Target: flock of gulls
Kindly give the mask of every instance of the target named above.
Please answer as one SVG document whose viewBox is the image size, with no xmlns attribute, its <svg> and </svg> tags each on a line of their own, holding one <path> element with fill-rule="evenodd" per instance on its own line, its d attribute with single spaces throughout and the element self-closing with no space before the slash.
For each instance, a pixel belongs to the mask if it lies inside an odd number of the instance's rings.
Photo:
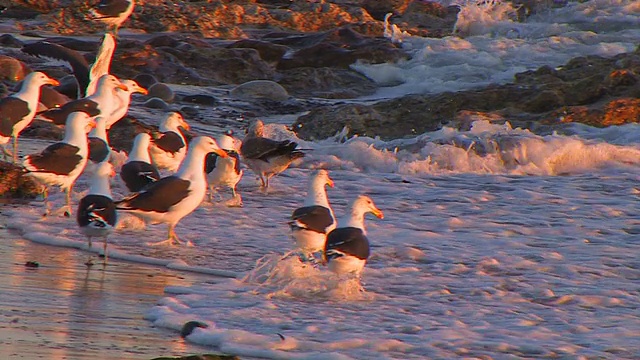
<svg viewBox="0 0 640 360">
<path fill-rule="evenodd" d="M 27 155 L 21 160 L 26 173 L 42 185 L 46 216 L 57 215 L 72 216 L 72 188 L 82 173 L 91 178 L 89 190 L 78 204 L 76 213 L 77 225 L 92 247 L 92 238 L 102 238 L 104 242 L 104 256 L 107 263 L 107 238 L 115 229 L 119 213 L 129 213 L 150 224 L 165 223 L 168 227 L 167 239 L 150 245 L 193 244 L 179 239 L 174 229 L 180 220 L 194 211 L 205 199 L 207 191 L 211 202 L 217 189 L 229 188 L 234 198 L 238 198 L 237 185 L 243 175 L 242 163 L 256 174 L 266 194 L 270 179 L 288 168 L 293 161 L 306 155 L 295 142 L 273 140 L 264 136 L 264 123 L 257 119 L 251 123 L 242 142 L 229 131 L 214 139 L 208 136 L 196 136 L 189 143 L 180 129 L 190 130 L 190 126 L 179 112 L 171 112 L 159 123 L 159 135 L 153 136 L 147 133 L 136 134 L 131 150 L 118 175 L 131 194 L 122 199 L 113 200 L 110 181 L 117 175 L 110 161 L 112 157 L 108 136 L 109 129 L 127 114 L 133 93 L 147 94 L 147 90 L 132 80 L 120 80 L 108 72 L 115 47 L 117 29 L 133 11 L 134 0 L 103 0 L 93 11 L 93 18 L 107 24 L 113 31 L 105 34 L 94 63 L 89 67 L 81 54 L 57 44 L 41 42 L 26 45 L 23 51 L 33 55 L 63 60 L 70 65 L 78 84 L 77 99 L 41 111 L 41 95 L 54 91 L 59 82 L 42 72 L 31 72 L 24 79 L 18 91 L 0 100 L 0 142 L 5 158 L 18 164 L 18 139 L 21 132 L 37 117 L 64 127 L 64 138 L 38 153 Z M 367 212 L 383 219 L 383 214 L 369 197 L 361 194 L 352 201 L 344 217 L 337 220 L 327 198 L 326 186 L 335 186 L 327 170 L 319 169 L 310 176 L 307 195 L 303 205 L 293 211 L 289 225 L 301 259 L 316 264 L 318 260 L 335 273 L 359 276 L 370 254 L 363 218 Z M 48 197 L 49 190 L 56 187 L 66 192 L 66 205 L 52 213 Z M 13 139 L 12 152 L 5 147 Z"/>
</svg>

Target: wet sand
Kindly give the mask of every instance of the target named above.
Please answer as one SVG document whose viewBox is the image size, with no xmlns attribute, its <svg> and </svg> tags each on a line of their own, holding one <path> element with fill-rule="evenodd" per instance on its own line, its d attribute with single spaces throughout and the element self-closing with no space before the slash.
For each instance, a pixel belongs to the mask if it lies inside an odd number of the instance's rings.
<svg viewBox="0 0 640 360">
<path fill-rule="evenodd" d="M 211 351 L 186 342 L 176 333 L 165 329 L 154 328 L 142 317 L 163 295 L 164 286 L 175 285 L 188 286 L 193 283 L 211 278 L 203 275 L 178 272 L 162 268 L 113 260 L 104 268 L 100 259 L 95 259 L 95 265 L 89 268 L 85 264 L 91 254 L 73 249 L 61 248 L 33 243 L 5 229 L 0 225 L 0 322 L 0 359 L 149 359 L 160 356 L 193 354 Z M 29 261 L 37 261 L 40 266 L 33 269 L 24 265 Z M 11 220 L 0 216 L 0 224 Z"/>
</svg>

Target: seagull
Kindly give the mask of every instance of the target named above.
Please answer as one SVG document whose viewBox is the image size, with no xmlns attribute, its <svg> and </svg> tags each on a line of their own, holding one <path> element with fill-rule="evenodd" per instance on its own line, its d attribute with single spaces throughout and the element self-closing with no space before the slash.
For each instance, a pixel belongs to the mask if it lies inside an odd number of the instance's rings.
<svg viewBox="0 0 640 360">
<path fill-rule="evenodd" d="M 116 44 L 113 35 L 106 33 L 97 52 L 95 62 L 90 66 L 83 55 L 79 52 L 61 45 L 45 41 L 41 41 L 26 45 L 22 48 L 22 52 L 26 53 L 33 56 L 62 61 L 71 69 L 78 84 L 77 92 L 75 98 L 81 98 L 92 95 L 95 91 L 97 82 L 101 76 L 108 74 Z M 63 124 L 66 118 L 62 118 L 61 123 Z"/>
<path fill-rule="evenodd" d="M 190 126 L 179 112 L 171 112 L 159 123 L 159 128 L 160 136 L 153 140 L 149 149 L 152 161 L 158 169 L 165 169 L 174 172 L 178 169 L 187 151 L 187 143 L 179 128 L 180 126 L 190 131 Z"/>
<path fill-rule="evenodd" d="M 329 233 L 324 248 L 324 254 L 329 270 L 339 275 L 348 274 L 352 274 L 359 278 L 362 271 L 370 254 L 370 248 L 364 224 L 364 214 L 370 212 L 380 219 L 384 218 L 383 212 L 378 209 L 370 197 L 361 195 L 351 202 L 349 209 L 343 218 L 338 221 L 339 226 Z"/>
<path fill-rule="evenodd" d="M 70 113 L 78 111 L 86 112 L 91 116 L 95 116 L 99 115 L 107 118 L 117 107 L 116 89 L 128 91 L 127 86 L 123 84 L 113 75 L 106 74 L 99 78 L 97 85 L 96 92 L 88 97 L 74 100 L 65 104 L 61 107 L 57 109 L 51 109 L 37 114 L 46 120 L 51 121 L 58 125 L 64 125 L 67 118 Z"/>
<path fill-rule="evenodd" d="M 207 154 L 205 161 L 205 170 L 207 177 L 209 187 L 210 201 L 212 201 L 213 195 L 217 187 L 230 187 L 234 199 L 238 199 L 237 189 L 237 185 L 243 175 L 243 171 L 240 167 L 240 159 L 235 144 L 235 139 L 231 130 L 229 130 L 216 139 L 218 144 L 228 155 L 228 157 L 221 157 L 214 153 Z M 239 203 L 241 206 L 241 198 Z"/>
<path fill-rule="evenodd" d="M 127 90 L 123 90 L 122 88 L 116 88 L 116 107 L 114 111 L 109 115 L 106 127 L 106 129 L 110 129 L 115 123 L 123 118 L 127 113 L 130 105 L 131 99 L 131 95 L 134 93 L 140 93 L 144 95 L 148 94 L 148 91 L 144 88 L 140 86 L 133 80 L 126 79 L 120 82 L 127 87 Z"/>
<path fill-rule="evenodd" d="M 313 253 L 324 250 L 327 234 L 333 230 L 336 226 L 335 216 L 327 198 L 326 185 L 333 187 L 334 183 L 330 177 L 327 170 L 321 169 L 314 172 L 309 181 L 307 196 L 302 207 L 298 208 L 294 210 L 289 223 L 294 238 L 298 247 L 306 258 L 310 260 L 314 259 Z"/>
<path fill-rule="evenodd" d="M 39 101 L 40 95 L 40 89 L 44 84 L 55 85 L 59 85 L 58 81 L 49 77 L 41 72 L 32 72 L 26 76 L 18 92 L 7 97 L 0 99 L 0 142 L 5 158 L 11 155 L 13 159 L 13 163 L 17 163 L 18 139 L 19 134 L 33 121 Z M 13 138 L 13 154 L 11 154 L 5 149 L 4 145 L 8 143 L 11 138 Z"/>
<path fill-rule="evenodd" d="M 224 150 L 220 149 L 214 139 L 206 136 L 196 137 L 192 142 L 185 160 L 181 165 L 177 173 L 171 176 L 165 177 L 149 185 L 140 191 L 116 203 L 117 210 L 129 212 L 147 222 L 168 224 L 168 238 L 163 241 L 149 244 L 154 245 L 182 243 L 175 232 L 175 227 L 182 218 L 192 212 L 198 207 L 205 197 L 207 185 L 203 168 L 203 164 L 207 153 L 213 152 L 223 157 L 227 156 Z M 185 245 L 193 245 L 188 240 Z"/>
<path fill-rule="evenodd" d="M 27 175 L 31 176 L 44 186 L 45 216 L 50 214 L 48 199 L 49 186 L 57 186 L 66 191 L 66 206 L 61 209 L 66 209 L 65 215 L 71 215 L 71 193 L 73 185 L 86 166 L 88 155 L 87 127 L 94 127 L 95 123 L 88 114 L 81 112 L 74 112 L 69 115 L 65 128 L 65 134 L 63 140 L 47 147 L 40 153 L 26 156 L 23 164 L 28 172 Z"/>
<path fill-rule="evenodd" d="M 140 133 L 135 137 L 133 147 L 126 162 L 121 168 L 120 175 L 126 186 L 130 192 L 139 192 L 146 186 L 160 179 L 160 175 L 156 167 L 152 165 L 149 153 L 149 147 L 151 140 L 151 136 L 146 133 Z"/>
<path fill-rule="evenodd" d="M 103 253 L 105 258 L 104 262 L 106 263 L 108 259 L 107 248 L 107 237 L 113 230 L 117 221 L 116 207 L 112 199 L 112 195 L 110 187 L 110 178 L 115 175 L 112 165 L 108 162 L 103 162 L 98 164 L 91 180 L 91 184 L 87 195 L 82 198 L 77 209 L 77 222 L 81 232 L 88 238 L 88 247 L 92 248 L 92 237 L 102 237 L 104 241 Z"/>
<path fill-rule="evenodd" d="M 111 150 L 106 131 L 106 126 L 107 118 L 98 115 L 95 120 L 96 127 L 88 134 L 88 162 L 87 166 L 88 172 L 93 172 L 96 165 L 103 162 L 108 162 L 111 154 Z"/>
<path fill-rule="evenodd" d="M 244 161 L 252 171 L 258 175 L 261 181 L 261 187 L 267 192 L 269 185 L 269 179 L 287 169 L 293 160 L 303 157 L 305 155 L 301 150 L 297 149 L 297 143 L 286 140 L 284 141 L 277 141 L 263 137 L 264 125 L 262 121 L 257 119 L 251 124 L 243 141 L 241 148 L 241 154 Z"/>
<path fill-rule="evenodd" d="M 133 12 L 135 4 L 135 0 L 101 0 L 99 4 L 95 8 L 91 10 L 94 19 L 100 21 L 113 28 L 113 32 L 117 33 L 118 28 L 124 23 Z"/>
</svg>

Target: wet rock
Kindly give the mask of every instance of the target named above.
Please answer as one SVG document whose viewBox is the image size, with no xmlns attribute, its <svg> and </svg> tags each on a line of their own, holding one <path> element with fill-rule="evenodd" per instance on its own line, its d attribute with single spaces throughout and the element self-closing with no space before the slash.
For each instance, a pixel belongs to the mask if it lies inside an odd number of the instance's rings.
<svg viewBox="0 0 640 360">
<path fill-rule="evenodd" d="M 526 99 L 521 107 L 524 110 L 531 113 L 541 113 L 545 112 L 550 111 L 558 107 L 563 105 L 565 101 L 563 94 L 557 91 L 549 90 L 544 90 L 539 93 L 531 98 L 530 100 Z"/>
<path fill-rule="evenodd" d="M 335 107 L 327 107 L 315 110 L 310 114 L 302 116 L 294 123 L 293 128 L 296 132 L 298 136 L 304 139 L 322 139 L 330 137 L 341 131 L 346 125 L 349 129 L 349 135 L 374 136 L 385 132 L 385 128 L 393 126 L 393 121 L 371 107 L 355 104 L 348 104 Z"/>
<path fill-rule="evenodd" d="M 214 97 L 210 95 L 202 94 L 198 94 L 194 95 L 192 95 L 184 96 L 180 101 L 190 103 L 208 106 L 213 106 L 217 105 L 219 101 Z"/>
<path fill-rule="evenodd" d="M 23 80 L 26 75 L 31 72 L 31 71 L 27 65 L 21 61 L 9 56 L 4 55 L 0 55 L 0 80 L 6 80 L 16 82 Z"/>
<path fill-rule="evenodd" d="M 131 150 L 133 145 L 133 141 L 136 135 L 143 132 L 150 133 L 157 131 L 157 127 L 152 126 L 145 124 L 130 116 L 125 116 L 124 118 L 114 124 L 109 130 L 108 134 L 109 142 L 112 148 L 117 151 L 124 151 L 128 154 Z"/>
<path fill-rule="evenodd" d="M 362 4 L 363 8 L 370 13 L 372 17 L 378 20 L 383 20 L 387 13 L 391 13 L 395 15 L 401 15 L 406 9 L 413 0 L 364 0 Z"/>
<path fill-rule="evenodd" d="M 13 35 L 9 34 L 2 34 L 4 35 L 0 35 L 0 44 L 4 47 L 9 47 L 20 48 L 24 46 L 24 42 L 14 37 Z"/>
<path fill-rule="evenodd" d="M 58 141 L 63 139 L 64 129 L 50 122 L 37 119 L 34 119 L 25 130 L 21 133 L 21 136 L 33 138 L 53 140 Z"/>
<path fill-rule="evenodd" d="M 155 97 L 153 97 L 144 102 L 143 105 L 145 107 L 155 109 L 169 110 L 170 106 L 163 100 L 159 98 Z"/>
<path fill-rule="evenodd" d="M 459 11 L 459 6 L 454 6 L 446 7 L 437 2 L 425 1 L 412 1 L 405 9 L 399 17 L 390 19 L 390 21 L 400 27 L 401 30 L 407 32 L 412 35 L 427 37 L 441 37 L 451 35 L 457 21 L 457 15 Z"/>
<path fill-rule="evenodd" d="M 202 76 L 212 80 L 220 84 L 239 84 L 253 80 L 267 80 L 272 78 L 274 74 L 274 70 L 268 63 L 261 59 L 260 55 L 257 50 L 249 48 L 212 48 L 208 49 L 199 49 L 192 51 L 185 52 L 180 56 L 180 60 L 187 66 L 196 70 Z"/>
<path fill-rule="evenodd" d="M 59 79 L 60 85 L 56 86 L 54 89 L 58 92 L 72 99 L 76 99 L 78 95 L 78 91 L 79 85 L 78 87 L 77 79 L 72 75 L 68 75 Z"/>
<path fill-rule="evenodd" d="M 373 81 L 357 72 L 351 70 L 330 68 L 322 67 L 324 68 L 298 68 L 284 71 L 279 81 L 280 84 L 289 90 L 289 92 L 297 96 L 304 97 L 310 96 L 323 98 L 346 99 L 359 97 L 372 94 L 376 91 L 378 87 Z"/>
<path fill-rule="evenodd" d="M 247 82 L 240 85 L 231 90 L 230 95 L 235 98 L 245 100 L 265 99 L 275 101 L 283 101 L 288 99 L 289 95 L 285 88 L 275 82 L 267 80 L 255 80 L 253 81 Z"/>
<path fill-rule="evenodd" d="M 279 61 L 289 49 L 287 46 L 280 45 L 264 41 L 249 39 L 244 39 L 233 43 L 227 47 L 232 48 L 248 48 L 255 49 L 259 54 L 262 60 L 267 61 L 265 62 L 275 63 Z"/>
<path fill-rule="evenodd" d="M 190 117 L 194 117 L 198 115 L 200 112 L 196 107 L 190 106 L 183 106 L 180 108 L 180 112 Z"/>
<path fill-rule="evenodd" d="M 4 161 L 0 161 L 0 197 L 5 198 L 16 198 L 31 199 L 35 198 L 42 193 L 41 186 L 36 183 L 33 178 L 25 175 L 25 171 L 23 167 Z"/>
<path fill-rule="evenodd" d="M 175 93 L 168 85 L 163 83 L 157 82 L 148 88 L 148 97 L 153 98 L 158 98 L 168 103 L 172 103 L 175 98 Z"/>
<path fill-rule="evenodd" d="M 192 355 L 173 357 L 162 357 L 151 359 L 154 360 L 240 360 L 240 358 L 236 356 L 229 355 L 207 354 L 200 354 L 198 355 Z"/>
<path fill-rule="evenodd" d="M 138 74 L 132 79 L 142 87 L 146 89 L 148 89 L 153 85 L 159 81 L 157 80 L 154 75 L 142 73 L 144 74 Z"/>
<path fill-rule="evenodd" d="M 53 108 L 60 107 L 66 103 L 70 101 L 70 98 L 62 93 L 53 88 L 49 86 L 42 86 L 41 89 L 41 94 L 39 100 L 46 108 Z"/>
</svg>

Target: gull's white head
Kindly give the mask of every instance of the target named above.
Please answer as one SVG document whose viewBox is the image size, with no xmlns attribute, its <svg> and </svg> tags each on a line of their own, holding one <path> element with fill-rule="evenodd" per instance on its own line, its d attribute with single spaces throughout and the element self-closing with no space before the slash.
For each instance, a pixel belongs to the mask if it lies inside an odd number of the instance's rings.
<svg viewBox="0 0 640 360">
<path fill-rule="evenodd" d="M 381 210 L 377 208 L 373 201 L 370 197 L 364 195 L 360 195 L 352 202 L 352 206 L 353 212 L 358 213 L 366 214 L 367 213 L 371 213 L 380 219 L 384 219 L 384 215 Z"/>
<path fill-rule="evenodd" d="M 190 130 L 190 126 L 184 119 L 182 115 L 178 112 L 173 111 L 169 113 L 166 118 L 161 121 L 160 126 L 170 130 L 178 131 L 178 127 L 182 127 L 187 130 Z"/>
<path fill-rule="evenodd" d="M 193 151 L 202 151 L 204 154 L 213 152 L 223 158 L 228 156 L 226 152 L 218 146 L 217 142 L 213 138 L 206 136 L 200 136 L 193 139 L 189 145 Z"/>
</svg>

